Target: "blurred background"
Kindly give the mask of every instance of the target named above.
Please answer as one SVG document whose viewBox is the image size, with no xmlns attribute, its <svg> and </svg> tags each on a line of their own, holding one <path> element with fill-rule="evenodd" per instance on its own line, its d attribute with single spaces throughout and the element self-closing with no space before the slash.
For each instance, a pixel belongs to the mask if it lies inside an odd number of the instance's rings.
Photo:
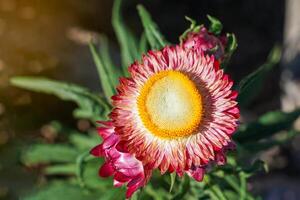
<svg viewBox="0 0 300 200">
<path fill-rule="evenodd" d="M 83 120 L 75 121 L 72 116 L 73 103 L 64 102 L 53 96 L 33 93 L 15 88 L 9 85 L 9 78 L 16 75 L 24 75 L 43 76 L 80 84 L 100 93 L 97 75 L 87 44 L 93 35 L 104 34 L 109 38 L 113 57 L 119 60 L 117 43 L 111 24 L 111 18 L 112 0 L 0 0 L 0 199 L 19 199 L 20 195 L 25 194 L 32 189 L 36 181 L 43 181 L 37 170 L 28 169 L 21 165 L 19 158 L 22 147 L 28 145 L 32 140 L 45 138 L 51 141 L 55 134 L 47 124 L 54 119 L 83 131 L 87 130 L 92 125 Z M 232 32 L 236 34 L 239 46 L 231 61 L 228 69 L 233 79 L 237 81 L 257 68 L 266 61 L 268 55 L 273 46 L 277 44 L 281 46 L 283 51 L 282 61 L 265 82 L 263 91 L 247 109 L 242 111 L 244 121 L 249 121 L 258 115 L 269 110 L 282 109 L 288 111 L 292 110 L 299 105 L 300 97 L 300 91 L 298 83 L 300 71 L 299 57 L 300 47 L 300 0 L 213 0 L 191 1 L 153 0 L 149 1 L 128 0 L 124 1 L 123 12 L 124 19 L 133 32 L 140 36 L 142 27 L 136 11 L 136 5 L 141 2 L 150 12 L 167 39 L 173 43 L 178 43 L 178 37 L 190 24 L 183 18 L 188 15 L 199 23 L 207 23 L 206 14 L 214 16 L 221 20 L 224 26 L 224 32 Z M 300 138 L 298 137 L 285 146 L 273 148 L 260 157 L 270 164 L 270 172 L 266 174 L 260 174 L 253 178 L 250 186 L 255 193 L 262 195 L 264 199 L 300 199 Z"/>
</svg>

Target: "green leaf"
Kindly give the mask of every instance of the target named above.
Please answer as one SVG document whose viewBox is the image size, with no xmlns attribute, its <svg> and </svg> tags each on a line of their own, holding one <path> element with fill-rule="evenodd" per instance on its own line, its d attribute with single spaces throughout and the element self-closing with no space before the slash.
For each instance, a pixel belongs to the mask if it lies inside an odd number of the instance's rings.
<svg viewBox="0 0 300 200">
<path fill-rule="evenodd" d="M 247 189 L 247 185 L 246 185 L 247 183 L 246 178 L 247 180 L 247 176 L 244 172 L 240 172 L 239 174 L 240 180 L 240 198 L 238 199 L 243 200 L 245 200 L 246 196 Z"/>
<path fill-rule="evenodd" d="M 234 34 L 230 33 L 227 34 L 227 39 L 226 52 L 227 54 L 231 54 L 229 55 L 231 56 L 233 52 L 237 49 L 238 46 L 236 36 Z"/>
<path fill-rule="evenodd" d="M 139 51 L 140 57 L 141 59 L 142 55 L 146 53 L 148 49 L 147 42 L 147 38 L 145 33 L 143 33 L 140 39 L 139 47 L 140 53 Z"/>
<path fill-rule="evenodd" d="M 224 192 L 224 196 L 225 195 L 227 199 L 234 200 L 239 200 L 239 195 L 236 193 L 230 190 L 225 190 Z"/>
<path fill-rule="evenodd" d="M 85 162 L 82 173 L 82 181 L 83 181 L 85 186 L 90 189 L 103 190 L 105 190 L 109 188 L 112 188 L 112 182 L 111 178 L 103 178 L 99 177 L 98 172 L 99 167 L 103 164 L 103 159 L 99 158 L 95 158 Z"/>
<path fill-rule="evenodd" d="M 227 67 L 233 53 L 234 53 L 238 46 L 236 36 L 232 33 L 227 33 L 227 41 L 225 50 L 225 54 L 222 64 L 221 62 L 221 67 L 225 70 L 226 70 L 226 66 Z"/>
<path fill-rule="evenodd" d="M 236 177 L 236 176 L 228 174 L 229 175 L 224 176 L 224 180 L 236 191 L 239 192 L 240 184 L 239 186 L 239 181 Z"/>
<path fill-rule="evenodd" d="M 250 74 L 241 81 L 239 85 L 239 94 L 238 101 L 241 106 L 245 106 L 249 104 L 253 98 L 260 94 L 260 89 L 261 91 L 266 76 L 274 67 L 280 61 L 281 55 L 281 48 L 277 46 L 275 46 L 271 51 L 265 64 L 264 64 L 255 71 Z"/>
<path fill-rule="evenodd" d="M 59 163 L 74 162 L 77 156 L 78 152 L 73 148 L 69 146 L 60 144 L 35 144 L 30 147 L 23 152 L 21 156 L 21 159 L 24 164 L 29 166 L 32 165 L 48 163 Z"/>
<path fill-rule="evenodd" d="M 114 29 L 121 48 L 121 54 L 122 64 L 123 74 L 128 75 L 127 67 L 133 62 L 138 55 L 136 54 L 137 50 L 137 46 L 134 41 L 133 36 L 128 30 L 128 29 L 122 20 L 123 19 L 121 15 L 121 4 L 122 0 L 115 0 L 113 7 L 112 18 L 112 24 Z"/>
<path fill-rule="evenodd" d="M 78 182 L 81 187 L 84 187 L 85 186 L 85 182 L 83 177 L 84 169 L 84 164 L 87 159 L 91 159 L 94 158 L 89 156 L 91 156 L 89 152 L 90 151 L 87 151 L 79 155 L 76 159 L 76 170 L 77 168 L 76 173 Z"/>
<path fill-rule="evenodd" d="M 196 21 L 193 19 L 187 16 L 185 16 L 185 19 L 190 22 L 190 27 L 186 30 L 185 31 L 179 38 L 180 39 L 180 43 L 182 43 L 186 38 L 189 33 L 194 32 L 199 32 L 199 31 L 203 25 L 197 25 Z"/>
<path fill-rule="evenodd" d="M 165 191 L 162 187 L 156 188 L 152 188 L 154 187 L 150 184 L 148 184 L 144 189 L 143 191 L 148 195 L 152 198 L 150 199 L 157 200 L 161 200 L 170 199 L 170 194 Z"/>
<path fill-rule="evenodd" d="M 55 95 L 63 100 L 67 100 L 75 102 L 79 108 L 75 109 L 73 115 L 77 118 L 85 118 L 90 120 L 94 122 L 101 119 L 103 120 L 107 118 L 107 114 L 109 113 L 110 107 L 101 97 L 92 93 L 87 89 L 74 84 L 71 84 L 58 81 L 52 80 L 46 78 L 30 77 L 13 77 L 10 81 L 12 85 L 37 92 L 41 92 Z"/>
<path fill-rule="evenodd" d="M 169 193 L 171 193 L 175 182 L 176 180 L 176 173 L 171 173 L 170 176 L 170 184 Z"/>
<path fill-rule="evenodd" d="M 208 15 L 207 16 L 207 17 L 209 20 L 210 21 L 209 32 L 213 33 L 217 35 L 219 35 L 221 33 L 223 26 L 221 22 L 216 18 L 212 16 Z"/>
<path fill-rule="evenodd" d="M 114 89 L 118 84 L 119 82 L 119 78 L 122 74 L 121 69 L 117 67 L 114 65 L 109 52 L 109 46 L 107 37 L 103 35 L 101 35 L 100 40 L 100 47 L 99 56 L 100 56 L 104 66 L 107 74 Z"/>
<path fill-rule="evenodd" d="M 74 133 L 69 136 L 69 138 L 70 142 L 80 150 L 88 150 L 92 148 L 101 142 L 99 141 L 101 140 L 95 140 L 95 138 L 93 137 L 88 136 L 78 133 Z"/>
<path fill-rule="evenodd" d="M 141 197 L 142 193 L 141 195 L 142 189 L 140 189 L 135 192 L 133 194 L 130 198 L 130 200 L 141 200 Z"/>
<path fill-rule="evenodd" d="M 127 67 L 135 61 L 139 56 L 139 44 L 138 40 L 133 33 L 128 27 L 127 30 L 127 39 L 129 43 L 129 47 L 131 51 L 132 57 L 133 58 L 131 63 L 129 63 L 129 65 Z"/>
<path fill-rule="evenodd" d="M 226 190 L 224 193 L 227 198 L 231 200 L 232 199 L 240 199 L 238 198 L 233 198 L 233 196 L 235 196 L 240 195 L 241 191 L 240 192 L 241 188 L 240 177 L 238 174 L 238 178 L 236 175 L 232 175 L 228 174 L 224 177 L 225 182 L 227 182 L 230 187 L 236 192 L 231 192 L 231 194 L 228 193 L 230 193 L 227 189 L 227 193 Z M 246 191 L 246 199 L 249 200 L 254 200 L 254 199 L 248 191 Z"/>
<path fill-rule="evenodd" d="M 260 117 L 255 121 L 248 124 L 244 124 L 240 125 L 239 130 L 233 136 L 236 141 L 242 144 L 248 143 L 251 142 L 256 142 L 259 140 L 267 138 L 276 133 L 283 130 L 289 130 L 293 124 L 295 120 L 299 117 L 300 113 L 300 109 L 289 113 L 287 113 L 280 111 L 275 111 L 269 112 L 265 114 Z"/>
<path fill-rule="evenodd" d="M 76 165 L 74 164 L 56 164 L 58 165 L 54 165 L 46 167 L 44 171 L 46 175 L 75 175 L 76 173 Z"/>
<path fill-rule="evenodd" d="M 52 199 L 59 200 L 89 200 L 100 200 L 101 194 L 100 192 L 96 192 L 90 193 L 81 189 L 81 188 L 75 185 L 73 185 L 65 181 L 64 182 L 60 181 L 60 182 L 56 181 L 49 184 L 41 188 L 35 192 L 30 195 L 20 199 L 25 200 L 54 200 Z"/>
<path fill-rule="evenodd" d="M 210 198 L 208 199 L 213 200 L 221 200 L 214 191 L 210 190 L 207 190 L 204 192 L 208 194 Z"/>
<path fill-rule="evenodd" d="M 179 200 L 184 199 L 185 196 L 189 191 L 191 187 L 190 180 L 190 178 L 186 176 L 181 180 L 181 182 L 178 192 L 173 198 L 173 200 Z"/>
<path fill-rule="evenodd" d="M 111 97 L 115 94 L 114 86 L 109 76 L 107 69 L 105 69 L 105 66 L 102 61 L 100 57 L 97 52 L 96 48 L 91 42 L 89 45 L 91 53 L 92 53 L 93 59 L 97 68 L 98 73 L 103 91 L 107 101 L 109 102 L 111 101 Z M 110 75 L 113 76 L 113 74 Z"/>
<path fill-rule="evenodd" d="M 112 188 L 111 186 L 105 190 L 99 197 L 100 200 L 124 200 L 125 196 L 124 187 L 122 188 Z"/>
<path fill-rule="evenodd" d="M 282 145 L 291 140 L 297 135 L 299 134 L 299 132 L 295 130 L 291 130 L 287 133 L 279 134 L 283 136 L 283 137 L 278 138 L 276 137 L 265 141 L 261 141 L 257 142 L 257 141 L 250 142 L 243 144 L 243 150 L 246 150 L 252 153 L 255 153 L 266 150 L 270 148 L 278 145 Z"/>
<path fill-rule="evenodd" d="M 211 187 L 211 191 L 219 198 L 217 199 L 223 200 L 227 200 L 226 196 L 225 196 L 218 185 L 214 185 L 212 186 Z"/>
<path fill-rule="evenodd" d="M 138 5 L 137 8 L 143 25 L 147 39 L 151 47 L 151 49 L 160 49 L 165 46 L 167 45 L 167 43 L 163 36 L 160 32 L 157 25 L 156 24 L 152 19 L 150 15 L 146 9 L 141 5 Z"/>
<path fill-rule="evenodd" d="M 256 160 L 251 166 L 245 169 L 244 168 L 244 172 L 246 172 L 248 174 L 252 175 L 257 172 L 260 171 L 268 172 L 269 170 L 267 163 L 263 162 L 265 161 L 260 160 Z"/>
<path fill-rule="evenodd" d="M 275 125 L 281 122 L 285 122 L 287 121 L 294 120 L 299 116 L 300 112 L 300 110 L 297 110 L 289 113 L 287 113 L 280 111 L 272 111 L 265 114 L 259 117 L 258 120 L 259 123 L 265 125 Z"/>
</svg>

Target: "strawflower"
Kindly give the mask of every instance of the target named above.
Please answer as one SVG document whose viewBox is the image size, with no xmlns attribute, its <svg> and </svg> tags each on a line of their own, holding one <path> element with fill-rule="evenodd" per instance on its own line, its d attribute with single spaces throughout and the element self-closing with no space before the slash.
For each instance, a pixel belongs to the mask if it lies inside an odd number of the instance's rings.
<svg viewBox="0 0 300 200">
<path fill-rule="evenodd" d="M 126 78 L 120 78 L 120 83 L 117 89 L 117 94 L 111 98 L 114 107 L 110 115 L 110 122 L 101 122 L 102 126 L 99 129 L 99 134 L 103 139 L 103 143 L 97 146 L 90 152 L 94 155 L 106 158 L 104 163 L 99 172 L 101 177 L 114 176 L 114 186 L 127 185 L 127 199 L 139 188 L 144 186 L 149 180 L 154 169 L 160 170 L 161 174 L 168 172 L 182 176 L 186 173 L 197 181 L 202 181 L 207 166 L 215 163 L 222 166 L 226 161 L 225 152 L 234 146 L 230 136 L 236 131 L 239 114 L 236 99 L 238 93 L 232 90 L 233 82 L 220 68 L 218 59 L 206 52 L 209 47 L 199 44 L 203 41 L 200 36 L 197 40 L 187 41 L 182 45 L 167 46 L 160 50 L 150 51 L 142 57 L 141 62 L 135 62 L 128 69 L 130 77 Z"/>
<path fill-rule="evenodd" d="M 203 26 L 198 30 L 200 31 L 194 32 L 192 31 L 187 34 L 182 44 L 185 48 L 194 48 L 192 49 L 203 51 L 205 54 L 214 55 L 215 59 L 216 59 L 221 62 L 225 57 L 225 50 L 227 43 L 227 38 L 224 36 L 220 36 L 218 37 L 211 33 Z"/>
</svg>

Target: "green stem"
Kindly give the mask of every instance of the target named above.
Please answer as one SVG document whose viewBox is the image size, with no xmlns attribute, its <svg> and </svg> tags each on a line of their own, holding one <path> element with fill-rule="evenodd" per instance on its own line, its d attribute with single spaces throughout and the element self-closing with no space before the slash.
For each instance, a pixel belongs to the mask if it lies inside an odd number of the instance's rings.
<svg viewBox="0 0 300 200">
<path fill-rule="evenodd" d="M 215 185 L 213 186 L 212 187 L 212 191 L 218 196 L 220 200 L 227 200 L 227 199 L 221 190 L 219 186 Z"/>
<path fill-rule="evenodd" d="M 244 172 L 240 172 L 240 181 L 241 185 L 240 190 L 240 200 L 245 200 L 246 196 L 246 176 Z"/>
<path fill-rule="evenodd" d="M 83 168 L 84 162 L 88 159 L 85 159 L 89 157 L 87 156 L 91 156 L 90 155 L 89 151 L 87 151 L 83 153 L 78 156 L 76 160 L 76 169 L 77 167 L 76 174 L 78 182 L 81 187 L 84 187 L 85 185 L 83 177 Z"/>
</svg>

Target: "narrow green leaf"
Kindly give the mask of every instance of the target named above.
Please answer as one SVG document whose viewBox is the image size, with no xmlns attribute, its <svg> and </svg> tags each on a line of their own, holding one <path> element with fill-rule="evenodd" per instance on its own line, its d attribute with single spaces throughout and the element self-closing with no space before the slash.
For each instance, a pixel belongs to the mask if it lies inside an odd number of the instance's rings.
<svg viewBox="0 0 300 200">
<path fill-rule="evenodd" d="M 148 48 L 147 43 L 147 38 L 145 33 L 143 33 L 140 39 L 139 48 L 139 55 L 140 57 L 138 58 L 141 58 L 142 55 L 146 53 L 148 49 L 146 48 Z"/>
<path fill-rule="evenodd" d="M 185 19 L 190 22 L 190 27 L 186 30 L 184 32 L 179 38 L 180 39 L 180 43 L 182 43 L 186 38 L 189 33 L 194 32 L 199 32 L 199 31 L 203 25 L 197 25 L 196 21 L 193 19 L 187 16 L 185 16 Z"/>
<path fill-rule="evenodd" d="M 98 170 L 97 170 L 103 163 L 103 159 L 97 158 L 96 158 L 89 160 L 85 160 L 84 167 L 83 166 L 82 176 L 81 178 L 83 183 L 86 188 L 96 190 L 105 190 L 109 188 L 112 189 L 112 185 L 111 179 L 104 178 L 100 178 L 98 174 Z M 77 181 L 78 183 L 78 179 L 77 177 Z"/>
<path fill-rule="evenodd" d="M 175 182 L 176 180 L 176 173 L 171 173 L 170 176 L 170 184 L 169 193 L 171 193 Z"/>
<path fill-rule="evenodd" d="M 210 21 L 209 32 L 213 33 L 217 35 L 219 35 L 221 33 L 223 26 L 221 22 L 216 18 L 212 16 L 208 15 L 207 16 L 207 17 L 209 20 Z"/>
<path fill-rule="evenodd" d="M 110 79 L 111 84 L 113 87 L 114 88 L 118 85 L 119 81 L 119 78 L 122 74 L 121 69 L 117 67 L 114 65 L 109 52 L 109 46 L 108 41 L 106 36 L 102 35 L 100 38 L 100 49 L 99 56 L 100 56 L 104 66 L 109 79 Z"/>
<path fill-rule="evenodd" d="M 281 55 L 281 48 L 277 46 L 275 46 L 271 51 L 265 64 L 264 64 L 255 71 L 250 74 L 241 81 L 239 85 L 239 94 L 238 101 L 241 106 L 245 106 L 250 103 L 252 99 L 258 95 L 262 87 L 264 80 L 266 76 L 274 67 L 280 61 Z"/>
<path fill-rule="evenodd" d="M 255 173 L 256 172 L 261 171 L 268 172 L 269 170 L 267 163 L 261 160 L 256 160 L 249 168 L 245 169 L 244 168 L 244 172 L 251 175 Z M 245 173 L 244 176 L 246 176 Z"/>
<path fill-rule="evenodd" d="M 228 185 L 232 187 L 232 188 L 235 192 L 236 195 L 240 195 L 240 189 L 241 185 L 240 183 L 239 176 L 227 174 L 224 178 L 225 182 L 229 184 Z M 249 200 L 254 200 L 254 199 L 248 191 L 246 191 L 246 199 Z M 227 198 L 230 199 L 232 199 L 227 196 L 228 193 L 224 192 L 226 193 L 224 193 Z M 234 199 L 236 199 L 235 197 Z"/>
<path fill-rule="evenodd" d="M 79 187 L 71 184 L 66 181 L 55 181 L 57 182 L 52 182 L 43 187 L 29 195 L 22 198 L 20 199 L 25 200 L 54 200 L 52 199 L 59 200 L 70 200 L 68 199 L 77 200 L 100 200 L 101 193 L 103 192 L 99 191 L 91 193 L 88 193 L 84 191 Z"/>
<path fill-rule="evenodd" d="M 221 200 L 227 200 L 227 199 L 223 193 L 218 185 L 213 185 L 211 188 L 211 192 L 212 190 L 217 197 L 218 195 L 218 199 Z"/>
<path fill-rule="evenodd" d="M 113 7 L 112 18 L 112 24 L 114 29 L 121 48 L 121 54 L 122 64 L 123 74 L 128 75 L 127 67 L 134 61 L 137 56 L 134 52 L 137 52 L 137 48 L 135 44 L 133 42 L 133 38 L 132 34 L 128 31 L 128 29 L 122 20 L 121 11 L 121 4 L 122 0 L 115 0 Z"/>
<path fill-rule="evenodd" d="M 240 188 L 238 179 L 234 176 L 232 175 L 227 175 L 223 177 L 225 178 L 224 179 L 235 191 L 239 192 L 239 188 Z"/>
<path fill-rule="evenodd" d="M 89 151 L 87 151 L 79 155 L 76 159 L 76 169 L 77 167 L 76 173 L 78 182 L 81 187 L 84 187 L 85 185 L 85 184 L 83 176 L 84 168 L 84 163 L 86 160 L 90 155 Z"/>
<path fill-rule="evenodd" d="M 295 136 L 299 134 L 299 132 L 295 130 L 290 130 L 288 133 L 280 134 L 285 136 L 282 138 L 273 137 L 272 139 L 269 139 L 265 141 L 258 141 L 260 142 L 254 141 L 243 144 L 243 149 L 244 149 L 252 153 L 258 153 L 258 152 L 266 150 L 278 145 L 282 145 L 293 139 Z"/>
<path fill-rule="evenodd" d="M 76 173 L 76 165 L 74 164 L 56 164 L 58 165 L 53 165 L 46 167 L 44 171 L 46 175 L 75 175 Z"/>
<path fill-rule="evenodd" d="M 127 28 L 127 39 L 129 43 L 129 47 L 131 51 L 131 54 L 133 59 L 131 63 L 128 64 L 130 64 L 139 57 L 139 45 L 138 47 L 139 43 L 138 40 L 135 36 L 132 31 L 129 30 L 129 28 Z"/>
<path fill-rule="evenodd" d="M 111 101 L 111 97 L 115 94 L 113 82 L 112 84 L 111 80 L 100 57 L 97 52 L 96 48 L 91 42 L 89 45 L 91 53 L 92 53 L 93 59 L 97 68 L 98 73 L 100 80 L 101 86 L 107 101 L 109 102 Z"/>
<path fill-rule="evenodd" d="M 142 200 L 141 197 L 142 189 L 140 189 L 135 192 L 134 193 L 131 197 L 130 200 Z"/>
<path fill-rule="evenodd" d="M 246 196 L 247 188 L 246 176 L 244 172 L 240 172 L 239 174 L 240 180 L 240 185 L 241 183 L 240 188 L 240 198 L 238 199 L 242 200 L 245 200 Z"/>
<path fill-rule="evenodd" d="M 154 187 L 150 184 L 148 184 L 144 189 L 143 191 L 151 197 L 151 199 L 156 200 L 161 200 L 170 199 L 170 194 L 162 188 L 152 188 Z"/>
<path fill-rule="evenodd" d="M 29 166 L 34 165 L 48 163 L 59 163 L 74 162 L 76 158 L 78 153 L 75 149 L 70 146 L 59 144 L 37 144 L 33 145 L 24 151 L 21 156 L 21 160 L 24 164 Z"/>
<path fill-rule="evenodd" d="M 204 192 L 207 193 L 209 195 L 210 199 L 211 200 L 221 200 L 214 191 L 210 190 L 208 190 Z"/>
<path fill-rule="evenodd" d="M 100 197 L 99 195 L 99 200 L 124 200 L 125 192 L 124 193 L 124 188 L 111 188 L 111 185 L 109 189 L 108 187 L 104 192 L 103 191 Z"/>
<path fill-rule="evenodd" d="M 225 71 L 227 67 L 232 55 L 235 51 L 237 49 L 238 45 L 236 37 L 233 33 L 227 33 L 226 38 L 227 36 L 227 42 L 225 50 L 225 54 L 222 64 L 221 62 L 221 66 Z"/>
<path fill-rule="evenodd" d="M 30 90 L 37 92 L 41 92 L 55 95 L 63 100 L 67 100 L 75 102 L 79 108 L 73 111 L 74 117 L 79 118 L 84 118 L 89 119 L 93 122 L 101 119 L 105 120 L 110 109 L 109 105 L 100 97 L 92 93 L 87 89 L 74 84 L 71 84 L 58 81 L 52 80 L 46 78 L 30 77 L 13 77 L 10 81 L 11 84 L 18 87 Z"/>
<path fill-rule="evenodd" d="M 150 15 L 146 9 L 141 5 L 138 5 L 137 8 L 143 25 L 147 39 L 151 47 L 151 49 L 160 49 L 165 46 L 166 46 L 167 43 L 163 36 L 160 32 L 157 25 L 156 24 L 152 19 Z"/>
<path fill-rule="evenodd" d="M 173 200 L 179 200 L 184 199 L 185 195 L 188 193 L 191 188 L 190 178 L 186 176 L 181 180 L 177 194 L 173 197 Z"/>
<path fill-rule="evenodd" d="M 79 133 L 74 133 L 69 136 L 69 138 L 70 142 L 80 150 L 88 150 L 100 143 L 100 141 L 98 140 L 96 140 L 92 137 L 87 136 Z"/>
<path fill-rule="evenodd" d="M 239 195 L 236 193 L 230 190 L 225 190 L 224 192 L 224 196 L 225 195 L 227 199 L 232 200 L 239 200 Z"/>
<path fill-rule="evenodd" d="M 230 33 L 227 34 L 227 38 L 228 42 L 227 40 L 226 52 L 230 54 L 231 56 L 232 54 L 235 50 L 236 50 L 238 46 L 236 36 L 234 34 Z"/>
<path fill-rule="evenodd" d="M 287 113 L 280 111 L 275 111 L 269 112 L 265 114 L 260 117 L 255 121 L 248 124 L 244 124 L 240 125 L 239 130 L 233 136 L 236 141 L 242 144 L 243 144 L 251 142 L 257 142 L 257 141 L 262 139 L 267 138 L 276 133 L 283 130 L 289 130 L 293 124 L 296 119 L 300 116 L 300 109 L 289 113 Z"/>
<path fill-rule="evenodd" d="M 294 120 L 296 116 L 297 118 L 300 112 L 299 110 L 297 110 L 289 113 L 287 113 L 280 111 L 272 111 L 267 113 L 263 115 L 258 118 L 258 122 L 264 125 L 275 125 L 281 122 L 285 122 L 287 120 Z"/>
</svg>

